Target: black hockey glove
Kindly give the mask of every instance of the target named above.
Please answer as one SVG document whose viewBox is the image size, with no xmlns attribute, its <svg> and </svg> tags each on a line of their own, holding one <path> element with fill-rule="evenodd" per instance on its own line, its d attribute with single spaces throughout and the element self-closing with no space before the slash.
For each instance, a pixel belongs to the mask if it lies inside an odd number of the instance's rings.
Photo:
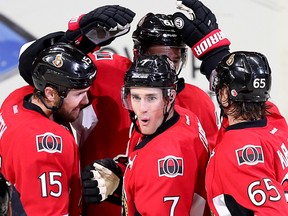
<svg viewBox="0 0 288 216">
<path fill-rule="evenodd" d="M 6 180 L 4 176 L 0 172 L 0 215 L 8 215 L 8 212 L 12 210 L 8 208 L 11 208 L 10 203 L 11 198 L 12 194 L 11 186 Z"/>
<path fill-rule="evenodd" d="M 101 47 L 110 44 L 115 38 L 125 34 L 129 32 L 130 28 L 130 24 L 133 20 L 135 13 L 129 9 L 118 5 L 108 5 L 97 8 L 90 12 L 86 14 L 80 16 L 76 18 L 71 19 L 68 24 L 68 29 L 66 32 L 65 36 L 68 41 L 81 43 L 80 44 L 80 49 L 86 52 L 88 48 L 91 52 L 96 46 Z M 86 47 L 82 49 L 81 47 Z"/>
<path fill-rule="evenodd" d="M 113 194 L 120 188 L 122 188 L 122 182 L 120 181 L 122 178 L 122 171 L 113 159 L 107 158 L 106 159 L 96 160 L 91 164 L 84 168 L 81 176 L 82 180 L 83 193 L 85 201 L 88 203 L 98 203 L 110 198 L 113 203 L 120 204 L 113 198 Z M 121 198 L 121 192 L 117 195 Z"/>
<path fill-rule="evenodd" d="M 221 30 L 219 30 L 216 18 L 209 8 L 208 8 L 201 2 L 197 0 L 185 0 L 177 2 L 183 2 L 178 4 L 179 9 L 186 10 L 195 18 L 191 19 L 187 18 L 183 13 L 177 12 L 173 14 L 174 25 L 178 28 L 183 37 L 183 41 L 190 47 L 191 47 L 194 54 L 197 58 L 201 59 L 208 53 L 212 50 L 219 47 L 225 46 L 229 46 L 230 44 L 229 40 L 223 36 Z"/>
<path fill-rule="evenodd" d="M 222 33 L 222 32 L 218 27 L 217 21 L 215 16 L 210 9 L 205 6 L 201 1 L 195 0 L 185 0 L 181 1 L 178 1 L 178 8 L 186 11 L 191 15 L 191 19 L 187 18 L 183 13 L 177 12 L 173 14 L 174 25 L 178 28 L 180 33 L 182 34 L 183 40 L 191 49 L 196 58 L 201 60 L 205 60 L 211 56 L 216 54 L 220 52 L 224 52 L 224 54 L 220 54 L 220 61 L 222 56 L 226 55 L 228 53 L 230 42 Z M 205 69 L 204 70 L 202 66 L 201 71 L 209 79 L 210 74 L 212 70 L 210 69 Z M 218 61 L 215 61 L 212 66 L 213 70 L 218 62 Z"/>
</svg>

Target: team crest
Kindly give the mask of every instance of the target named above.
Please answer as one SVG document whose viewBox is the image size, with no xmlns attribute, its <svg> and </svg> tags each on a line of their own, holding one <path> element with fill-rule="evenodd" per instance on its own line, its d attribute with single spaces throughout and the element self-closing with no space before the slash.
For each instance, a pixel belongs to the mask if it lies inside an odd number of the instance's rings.
<svg viewBox="0 0 288 216">
<path fill-rule="evenodd" d="M 179 157 L 171 156 L 171 155 L 169 156 L 165 156 L 167 157 L 158 160 L 158 172 L 160 177 L 163 176 L 170 177 L 168 178 L 173 178 L 179 175 L 182 176 L 183 174 L 184 169 L 183 158 Z"/>
<path fill-rule="evenodd" d="M 55 153 L 62 153 L 62 138 L 59 136 L 57 136 L 52 133 L 51 133 L 48 132 L 41 135 L 37 135 L 36 138 L 37 151 L 40 152 Z"/>
<path fill-rule="evenodd" d="M 247 145 L 242 148 L 237 150 L 236 149 L 236 154 L 239 166 L 244 164 L 249 165 L 255 165 L 259 163 L 264 163 L 264 158 L 263 151 L 261 146 Z"/>
<path fill-rule="evenodd" d="M 57 54 L 55 58 L 52 62 L 55 67 L 59 68 L 63 66 L 62 54 Z"/>
<path fill-rule="evenodd" d="M 113 53 L 109 52 L 96 52 L 95 55 L 96 60 L 103 60 L 101 59 L 106 60 L 113 60 Z"/>
<path fill-rule="evenodd" d="M 228 59 L 226 62 L 227 65 L 230 66 L 234 63 L 234 58 L 235 54 L 232 54 Z"/>
</svg>

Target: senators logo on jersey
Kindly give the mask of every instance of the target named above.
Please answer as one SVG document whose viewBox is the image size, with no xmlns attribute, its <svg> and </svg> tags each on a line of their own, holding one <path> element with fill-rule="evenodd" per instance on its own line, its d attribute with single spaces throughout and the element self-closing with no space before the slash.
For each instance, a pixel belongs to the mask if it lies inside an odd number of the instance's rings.
<svg viewBox="0 0 288 216">
<path fill-rule="evenodd" d="M 165 156 L 167 157 L 158 160 L 158 172 L 160 177 L 163 176 L 169 177 L 171 178 L 175 177 L 179 175 L 183 176 L 183 168 L 184 170 L 183 162 L 183 158 L 172 156 Z"/>
<path fill-rule="evenodd" d="M 94 55 L 96 60 L 100 60 L 105 59 L 105 60 L 110 59 L 108 60 L 113 60 L 113 53 L 109 52 L 95 52 L 93 53 Z"/>
<path fill-rule="evenodd" d="M 40 152 L 44 151 L 48 153 L 54 153 L 59 152 L 57 153 L 62 153 L 62 138 L 59 136 L 57 136 L 52 133 L 51 133 L 48 132 L 41 135 L 37 135 L 36 138 L 37 151 Z"/>
<path fill-rule="evenodd" d="M 260 146 L 247 145 L 242 148 L 237 150 L 236 149 L 236 153 L 239 166 L 240 165 L 246 164 L 247 165 L 255 165 L 259 163 L 264 163 L 264 157 L 262 147 Z"/>
</svg>

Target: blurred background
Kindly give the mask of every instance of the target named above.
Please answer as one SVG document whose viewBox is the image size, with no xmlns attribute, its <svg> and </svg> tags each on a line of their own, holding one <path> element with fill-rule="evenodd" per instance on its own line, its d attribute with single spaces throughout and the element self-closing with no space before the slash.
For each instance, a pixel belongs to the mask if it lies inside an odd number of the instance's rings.
<svg viewBox="0 0 288 216">
<path fill-rule="evenodd" d="M 106 49 L 131 58 L 133 45 L 131 35 L 141 17 L 150 12 L 171 14 L 177 11 L 176 6 L 176 1 L 172 0 L 147 0 L 143 1 L 127 0 L 87 0 L 83 1 L 69 0 L 54 0 L 44 1 L 28 0 L 24 1 L 6 0 L 0 0 L 0 106 L 8 94 L 15 89 L 26 84 L 19 75 L 17 69 L 18 58 L 20 47 L 25 43 L 54 31 L 67 30 L 67 23 L 71 18 L 90 11 L 98 7 L 109 4 L 118 4 L 129 8 L 135 12 L 136 16 L 129 33 L 113 41 Z M 216 16 L 218 21 L 219 27 L 231 41 L 231 51 L 243 50 L 260 52 L 266 55 L 270 64 L 272 71 L 272 80 L 271 101 L 275 102 L 284 116 L 288 121 L 288 72 L 286 68 L 288 59 L 288 46 L 287 42 L 288 28 L 286 21 L 288 20 L 288 0 L 243 0 L 239 1 L 233 0 L 202 0 L 202 2 L 212 10 Z M 186 66 L 181 74 L 187 81 L 200 87 L 208 93 L 208 83 L 206 79 L 199 71 L 200 62 L 193 58 L 190 49 Z"/>
</svg>

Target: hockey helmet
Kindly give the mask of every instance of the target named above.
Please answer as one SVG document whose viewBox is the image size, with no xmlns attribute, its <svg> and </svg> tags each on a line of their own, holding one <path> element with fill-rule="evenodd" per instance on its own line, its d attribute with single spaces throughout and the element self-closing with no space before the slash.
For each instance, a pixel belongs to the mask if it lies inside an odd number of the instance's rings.
<svg viewBox="0 0 288 216">
<path fill-rule="evenodd" d="M 122 98 L 123 104 L 125 108 L 130 109 L 131 107 L 128 102 L 127 99 L 129 95 L 131 87 L 149 87 L 162 88 L 164 97 L 168 97 L 170 93 L 171 89 L 175 89 L 176 87 L 175 83 L 177 79 L 174 63 L 166 56 L 150 55 L 143 55 L 133 62 L 133 63 L 129 69 L 126 73 L 124 79 L 124 85 L 122 89 Z"/>
<path fill-rule="evenodd" d="M 229 54 L 224 57 L 219 63 L 214 71 L 211 76 L 210 85 L 212 90 L 218 95 L 219 91 L 223 86 L 227 86 L 229 90 L 229 96 L 230 100 L 234 101 L 257 102 L 264 102 L 270 97 L 269 94 L 271 86 L 271 70 L 267 58 L 263 54 L 255 52 L 242 51 L 238 51 Z"/>
<path fill-rule="evenodd" d="M 43 92 L 46 86 L 50 85 L 56 88 L 60 96 L 66 97 L 69 89 L 81 89 L 86 88 L 90 86 L 94 80 L 96 76 L 96 68 L 91 59 L 86 55 L 76 48 L 71 45 L 61 43 L 55 44 L 47 48 L 40 53 L 33 63 L 33 69 L 32 76 L 34 85 L 37 90 Z"/>
<path fill-rule="evenodd" d="M 180 70 L 186 62 L 187 55 L 187 51 L 186 46 L 182 40 L 182 37 L 178 30 L 175 26 L 171 15 L 159 14 L 148 13 L 141 19 L 137 25 L 136 29 L 133 33 L 132 36 L 134 44 L 134 51 L 137 56 L 143 55 L 150 46 L 155 45 L 159 45 L 168 46 L 181 49 L 181 55 Z"/>
</svg>

